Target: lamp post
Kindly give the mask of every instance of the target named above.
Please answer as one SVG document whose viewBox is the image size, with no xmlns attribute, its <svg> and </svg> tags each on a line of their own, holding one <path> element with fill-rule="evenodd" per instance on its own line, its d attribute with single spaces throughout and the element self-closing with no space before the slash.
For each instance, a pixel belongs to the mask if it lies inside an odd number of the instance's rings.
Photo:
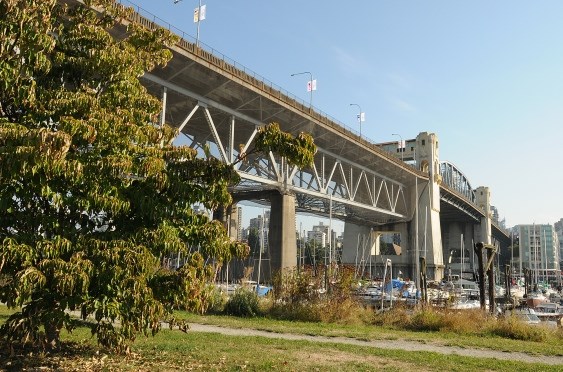
<svg viewBox="0 0 563 372">
<path fill-rule="evenodd" d="M 200 47 L 199 46 L 200 24 L 200 21 L 205 18 L 202 18 L 202 7 L 201 0 L 199 0 L 198 4 L 197 13 L 197 20 L 195 21 L 197 24 L 196 42 L 196 46 Z M 174 4 L 178 4 L 178 3 L 183 0 L 174 0 Z M 204 8 L 206 7 L 204 6 L 203 6 Z"/>
<path fill-rule="evenodd" d="M 357 106 L 359 109 L 359 113 L 358 118 L 359 126 L 360 138 L 362 138 L 361 124 L 363 120 L 362 119 L 362 115 L 363 113 L 360 105 L 355 103 L 350 103 L 350 106 Z"/>
<path fill-rule="evenodd" d="M 401 135 L 399 134 L 391 134 L 394 136 L 398 136 L 400 139 L 400 144 L 401 160 L 404 161 L 404 150 L 403 152 L 404 147 L 402 147 L 403 145 L 403 139 Z"/>
<path fill-rule="evenodd" d="M 309 74 L 310 78 L 309 84 L 308 85 L 308 89 L 310 92 L 310 107 L 312 110 L 312 101 L 314 86 L 312 73 L 308 71 L 304 71 L 306 72 L 303 72 L 291 74 L 292 78 L 294 76 L 306 74 Z"/>
</svg>

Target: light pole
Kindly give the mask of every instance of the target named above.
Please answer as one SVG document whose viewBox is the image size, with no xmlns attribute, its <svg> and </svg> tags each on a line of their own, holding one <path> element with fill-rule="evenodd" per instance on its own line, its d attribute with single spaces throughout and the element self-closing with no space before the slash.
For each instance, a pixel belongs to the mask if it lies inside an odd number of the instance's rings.
<svg viewBox="0 0 563 372">
<path fill-rule="evenodd" d="M 391 134 L 394 136 L 398 136 L 400 139 L 400 145 L 401 147 L 398 146 L 399 150 L 400 148 L 401 156 L 401 160 L 404 161 L 404 153 L 403 148 L 404 150 L 403 144 L 403 140 L 401 135 L 399 134 Z"/>
<path fill-rule="evenodd" d="M 363 120 L 362 119 L 362 115 L 363 113 L 360 105 L 355 103 L 350 103 L 350 106 L 357 106 L 359 109 L 359 113 L 358 118 L 359 126 L 360 138 L 362 138 L 361 124 Z"/>
<path fill-rule="evenodd" d="M 202 19 L 202 8 L 201 0 L 199 0 L 198 4 L 197 13 L 197 20 L 194 21 L 197 23 L 196 43 L 196 46 L 200 47 L 199 46 L 200 24 L 200 21 L 204 19 L 203 17 Z M 174 4 L 178 4 L 178 3 L 183 0 L 174 0 Z M 204 10 L 205 8 L 205 6 L 203 6 Z M 194 17 L 195 19 L 195 14 Z"/>
<path fill-rule="evenodd" d="M 304 71 L 306 72 L 303 72 L 291 74 L 292 78 L 294 76 L 306 74 L 309 74 L 310 78 L 309 84 L 308 85 L 308 89 L 310 93 L 310 107 L 312 110 L 312 101 L 314 86 L 312 73 L 308 71 Z"/>
</svg>

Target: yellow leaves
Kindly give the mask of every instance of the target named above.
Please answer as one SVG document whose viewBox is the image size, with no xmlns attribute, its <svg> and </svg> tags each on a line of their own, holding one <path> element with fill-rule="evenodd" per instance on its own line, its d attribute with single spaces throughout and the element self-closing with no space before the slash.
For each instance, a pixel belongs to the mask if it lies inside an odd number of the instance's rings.
<svg viewBox="0 0 563 372">
<path fill-rule="evenodd" d="M 115 215 L 129 211 L 130 207 L 129 201 L 120 197 L 117 193 L 115 195 L 111 194 L 111 190 L 103 190 L 99 188 L 95 188 L 90 194 L 89 196 L 92 201 L 92 206 L 93 208 L 110 212 Z"/>
<path fill-rule="evenodd" d="M 147 177 L 152 177 L 165 171 L 166 167 L 165 160 L 160 157 L 145 157 L 141 162 L 140 171 L 142 176 Z"/>
<path fill-rule="evenodd" d="M 36 154 L 36 160 L 48 163 L 56 162 L 64 159 L 70 147 L 71 141 L 71 137 L 67 133 L 60 131 L 52 131 L 46 128 L 42 128 L 38 130 L 33 130 L 29 132 L 29 139 L 30 143 L 33 143 L 38 151 Z"/>
<path fill-rule="evenodd" d="M 72 251 L 73 246 L 71 241 L 62 237 L 58 236 L 50 240 L 41 240 L 36 243 L 36 247 L 37 251 L 41 257 L 51 259 L 60 257 Z"/>
<path fill-rule="evenodd" d="M 40 270 L 35 267 L 31 266 L 24 269 L 16 274 L 15 279 L 15 287 L 17 291 L 17 302 L 20 306 L 30 298 L 33 292 L 40 289 L 45 285 L 47 280 L 44 274 Z"/>
<path fill-rule="evenodd" d="M 101 169 L 107 169 L 112 176 L 116 177 L 121 177 L 124 175 L 128 175 L 132 173 L 133 165 L 133 160 L 131 156 L 126 154 L 114 154 L 104 157 L 101 161 Z"/>
<path fill-rule="evenodd" d="M 26 244 L 19 244 L 16 240 L 9 238 L 5 238 L 0 246 L 0 255 L 1 261 L 5 264 L 0 267 L 0 274 L 4 269 L 4 273 L 13 273 L 20 268 L 30 266 L 35 258 L 35 250 L 30 246 Z M 7 263 L 10 265 L 5 265 Z"/>
<path fill-rule="evenodd" d="M 28 134 L 28 129 L 24 126 L 19 124 L 13 123 L 4 122 L 0 124 L 0 146 L 5 146 L 13 142 L 18 142 L 22 140 Z"/>
<path fill-rule="evenodd" d="M 187 161 L 191 160 L 195 158 L 197 154 L 196 150 L 187 146 L 173 146 L 163 148 L 163 156 L 167 163 L 178 163 Z"/>
<path fill-rule="evenodd" d="M 76 253 L 71 257 L 70 261 L 66 261 L 60 258 L 42 260 L 38 265 L 38 269 L 42 271 L 49 280 L 50 290 L 56 292 L 60 297 L 73 296 L 77 294 L 83 294 L 88 288 L 93 267 L 89 260 L 85 260 L 82 253 Z"/>
</svg>

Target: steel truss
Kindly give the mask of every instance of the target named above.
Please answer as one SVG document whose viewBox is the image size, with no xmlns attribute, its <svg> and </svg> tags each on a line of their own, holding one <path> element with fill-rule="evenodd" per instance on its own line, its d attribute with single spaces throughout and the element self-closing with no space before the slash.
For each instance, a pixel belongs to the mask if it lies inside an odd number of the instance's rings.
<svg viewBox="0 0 563 372">
<path fill-rule="evenodd" d="M 146 74 L 143 78 L 164 87 L 162 119 L 167 115 L 167 98 L 170 91 L 186 97 L 187 108 L 181 121 L 177 119 L 179 132 L 186 136 L 182 138 L 190 146 L 203 153 L 203 148 L 208 147 L 212 155 L 229 164 L 233 164 L 242 179 L 241 183 L 234 188 L 232 192 L 265 189 L 276 189 L 282 192 L 288 192 L 296 194 L 296 208 L 300 211 L 324 215 L 328 215 L 331 208 L 334 217 L 373 225 L 410 220 L 407 186 L 373 170 L 319 147 L 312 167 L 302 170 L 288 164 L 286 159 L 278 157 L 271 153 L 266 156 L 249 155 L 245 161 L 240 162 L 238 156 L 242 153 L 246 153 L 252 148 L 258 127 L 266 124 L 242 113 L 150 74 Z"/>
<path fill-rule="evenodd" d="M 440 174 L 442 178 L 442 182 L 468 199 L 471 203 L 476 204 L 476 199 L 474 190 L 471 186 L 467 178 L 456 166 L 449 162 L 444 161 L 440 163 Z"/>
</svg>

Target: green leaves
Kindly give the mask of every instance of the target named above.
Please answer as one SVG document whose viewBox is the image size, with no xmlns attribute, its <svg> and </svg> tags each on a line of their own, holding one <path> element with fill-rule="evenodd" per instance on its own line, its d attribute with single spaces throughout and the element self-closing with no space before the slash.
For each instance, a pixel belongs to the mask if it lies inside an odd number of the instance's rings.
<svg viewBox="0 0 563 372">
<path fill-rule="evenodd" d="M 12 307 L 23 306 L 0 330 L 0 335 L 15 343 L 33 342 L 37 345 L 56 345 L 61 328 L 72 329 L 74 322 L 64 311 L 79 308 L 84 319 L 92 314 L 97 322 L 91 329 L 103 346 L 122 352 L 140 334 L 153 334 L 160 329 L 160 321 L 170 316 L 175 307 L 203 313 L 209 305 L 211 280 L 215 271 L 207 261 L 219 264 L 248 254 L 249 246 L 229 239 L 221 223 L 193 213 L 192 206 L 197 203 L 215 211 L 233 203 L 227 188 L 239 182 L 240 178 L 234 168 L 213 157 L 198 158 L 195 149 L 167 145 L 176 134 L 176 129 L 155 124 L 161 108 L 159 100 L 149 95 L 138 79 L 146 71 L 167 63 L 173 54 L 165 47 L 174 44 L 177 38 L 164 29 L 148 30 L 130 22 L 125 36 L 117 41 L 109 32 L 128 11 L 111 0 L 85 0 L 84 5 L 58 6 L 56 0 L 1 0 L 0 8 L 0 300 Z M 273 124 L 260 129 L 253 152 L 276 152 L 298 166 L 310 166 L 315 150 L 312 138 L 305 134 L 294 137 L 280 131 L 279 126 Z M 184 265 L 174 271 L 161 264 L 172 255 L 181 255 Z"/>
<path fill-rule="evenodd" d="M 272 123 L 258 129 L 258 134 L 255 141 L 255 151 L 267 152 L 271 151 L 285 157 L 290 164 L 303 168 L 312 165 L 316 149 L 312 136 L 306 133 L 300 133 L 296 138 L 290 134 L 281 131 L 278 123 Z"/>
</svg>

